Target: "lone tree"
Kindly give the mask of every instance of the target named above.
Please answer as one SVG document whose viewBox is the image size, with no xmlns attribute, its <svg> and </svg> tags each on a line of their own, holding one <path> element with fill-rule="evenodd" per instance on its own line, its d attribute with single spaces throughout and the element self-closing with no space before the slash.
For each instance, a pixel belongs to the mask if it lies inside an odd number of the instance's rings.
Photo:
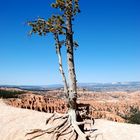
<svg viewBox="0 0 140 140">
<path fill-rule="evenodd" d="M 37 20 L 28 22 L 28 25 L 32 27 L 31 34 L 35 33 L 41 36 L 46 36 L 50 32 L 53 36 L 55 41 L 56 51 L 58 57 L 59 63 L 59 68 L 64 84 L 64 91 L 66 99 L 68 110 L 67 114 L 64 115 L 54 114 L 46 121 L 47 125 L 47 126 L 46 130 L 35 130 L 27 134 L 27 135 L 31 135 L 33 136 L 29 139 L 33 139 L 39 136 L 43 135 L 47 133 L 52 134 L 53 138 L 50 139 L 61 139 L 62 137 L 66 139 L 72 139 L 72 140 L 80 138 L 83 140 L 90 139 L 88 138 L 92 136 L 88 134 L 88 135 L 83 132 L 82 131 L 79 126 L 84 124 L 88 122 L 82 121 L 83 122 L 76 121 L 78 120 L 78 116 L 77 109 L 78 111 L 77 102 L 77 86 L 75 70 L 74 61 L 74 47 L 78 47 L 78 45 L 76 41 L 74 41 L 73 36 L 74 33 L 72 27 L 72 22 L 73 22 L 76 15 L 80 12 L 79 5 L 79 0 L 56 0 L 56 2 L 51 5 L 53 8 L 60 9 L 60 10 L 59 14 L 55 15 L 53 15 L 49 18 L 47 20 L 43 18 L 38 18 Z M 68 78 L 69 80 L 67 83 L 67 81 L 64 70 L 63 69 L 61 51 L 62 46 L 65 46 L 67 55 L 68 74 Z M 54 127 L 49 127 L 51 123 L 53 123 Z M 60 40 L 60 36 L 62 36 L 63 40 Z"/>
</svg>

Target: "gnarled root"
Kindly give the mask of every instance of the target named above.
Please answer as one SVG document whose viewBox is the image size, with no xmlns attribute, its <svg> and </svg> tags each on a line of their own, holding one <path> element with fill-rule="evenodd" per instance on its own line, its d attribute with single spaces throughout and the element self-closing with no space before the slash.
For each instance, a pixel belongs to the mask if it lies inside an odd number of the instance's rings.
<svg viewBox="0 0 140 140">
<path fill-rule="evenodd" d="M 86 122 L 76 122 L 76 114 L 74 110 L 72 110 L 68 112 L 68 114 L 63 115 L 57 114 L 59 113 L 54 113 L 51 117 L 47 119 L 46 124 L 46 129 L 44 130 L 37 129 L 30 132 L 26 134 L 27 140 L 31 140 L 35 139 L 44 135 L 47 135 L 47 140 L 79 140 L 77 139 L 84 140 L 90 140 L 90 137 L 93 137 L 89 134 L 86 134 L 81 131 L 78 125 L 82 125 L 88 123 Z"/>
</svg>

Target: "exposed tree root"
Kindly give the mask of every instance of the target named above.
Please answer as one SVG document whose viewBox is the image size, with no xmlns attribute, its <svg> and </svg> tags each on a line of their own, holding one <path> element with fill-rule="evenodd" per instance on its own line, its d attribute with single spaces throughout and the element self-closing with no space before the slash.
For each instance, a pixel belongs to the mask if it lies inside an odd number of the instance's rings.
<svg viewBox="0 0 140 140">
<path fill-rule="evenodd" d="M 46 140 L 77 140 L 77 139 L 84 140 L 90 140 L 92 136 L 93 131 L 91 131 L 88 133 L 83 133 L 79 127 L 78 125 L 89 124 L 89 122 L 77 122 L 75 118 L 76 118 L 76 114 L 74 110 L 72 110 L 67 113 L 69 114 L 62 115 L 55 113 L 50 117 L 46 120 L 46 129 L 44 130 L 38 129 L 34 130 L 30 130 L 32 131 L 26 134 L 26 136 L 27 140 L 32 140 L 44 135 L 47 135 L 51 137 Z"/>
</svg>

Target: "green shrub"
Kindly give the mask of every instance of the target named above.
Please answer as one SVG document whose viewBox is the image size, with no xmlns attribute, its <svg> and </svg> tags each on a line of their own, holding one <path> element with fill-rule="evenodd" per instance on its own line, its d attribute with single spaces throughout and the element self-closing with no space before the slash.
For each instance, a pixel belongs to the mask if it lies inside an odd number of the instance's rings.
<svg viewBox="0 0 140 140">
<path fill-rule="evenodd" d="M 127 117 L 128 123 L 139 124 L 140 124 L 140 111 L 138 107 L 131 107 L 130 110 L 130 112 L 128 116 Z"/>
<path fill-rule="evenodd" d="M 140 124 L 140 112 L 139 112 L 135 114 L 130 117 L 129 120 L 130 123 Z"/>
</svg>

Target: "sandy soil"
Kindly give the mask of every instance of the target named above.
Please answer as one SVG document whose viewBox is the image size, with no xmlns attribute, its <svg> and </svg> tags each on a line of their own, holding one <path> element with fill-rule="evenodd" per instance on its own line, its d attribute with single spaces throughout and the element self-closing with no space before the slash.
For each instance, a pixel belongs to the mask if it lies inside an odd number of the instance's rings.
<svg viewBox="0 0 140 140">
<path fill-rule="evenodd" d="M 140 140 L 140 125 L 131 124 L 123 123 L 119 123 L 106 120 L 103 120 L 99 119 L 101 120 L 96 120 L 95 123 L 94 127 L 96 128 L 94 129 L 98 129 L 97 131 L 98 133 L 102 133 L 104 138 L 104 140 Z"/>
<path fill-rule="evenodd" d="M 40 112 L 24 109 L 16 108 L 9 106 L 5 105 L 0 99 L 0 140 L 26 140 L 25 134 L 28 132 L 32 129 L 45 129 L 46 126 L 45 125 L 46 118 L 50 116 L 50 114 Z M 140 140 L 140 125 L 136 125 L 120 123 L 117 123 L 105 120 L 95 120 L 95 124 L 93 128 L 93 129 L 97 130 L 93 133 L 96 134 L 100 134 L 96 137 L 92 139 L 94 140 Z M 49 138 L 48 136 L 44 136 L 36 139 L 34 140 L 49 140 Z"/>
</svg>

